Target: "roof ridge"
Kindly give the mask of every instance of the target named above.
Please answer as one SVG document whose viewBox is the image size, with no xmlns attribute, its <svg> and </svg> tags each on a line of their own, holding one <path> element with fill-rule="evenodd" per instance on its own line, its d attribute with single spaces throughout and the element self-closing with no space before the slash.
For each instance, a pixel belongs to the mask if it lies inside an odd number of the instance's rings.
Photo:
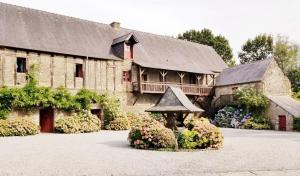
<svg viewBox="0 0 300 176">
<path fill-rule="evenodd" d="M 1 2 L 0 1 L 0 5 L 13 6 L 19 8 L 21 8 L 25 10 L 32 10 L 40 13 L 49 14 L 54 16 L 58 16 L 66 18 L 68 18 L 72 19 L 86 22 L 91 23 L 92 23 L 109 27 L 109 24 L 104 23 L 97 21 L 90 20 L 77 17 L 61 14 L 47 11 L 38 9 L 30 8 L 32 7 L 27 7 L 19 5 L 12 4 Z M 171 36 L 161 34 L 157 34 L 149 32 L 142 31 L 128 28 L 120 27 L 121 29 L 130 30 L 131 32 L 135 32 L 134 31 L 143 33 L 153 35 L 160 37 L 163 37 L 171 39 L 185 43 L 186 43 L 197 46 L 201 46 L 205 47 L 212 48 L 211 46 L 202 44 L 199 43 L 186 40 L 179 39 Z"/>
<path fill-rule="evenodd" d="M 233 67 L 225 68 L 223 71 L 237 68 L 245 66 L 247 66 L 258 63 L 262 62 L 266 62 L 266 61 L 270 60 L 270 61 L 274 59 L 272 58 L 267 58 L 265 59 L 253 61 L 249 63 L 244 64 L 240 64 Z"/>
</svg>

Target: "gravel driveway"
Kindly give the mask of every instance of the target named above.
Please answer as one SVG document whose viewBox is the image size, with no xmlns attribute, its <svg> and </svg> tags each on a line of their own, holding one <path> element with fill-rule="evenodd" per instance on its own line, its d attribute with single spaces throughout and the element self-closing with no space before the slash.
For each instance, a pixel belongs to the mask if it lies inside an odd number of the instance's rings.
<svg viewBox="0 0 300 176">
<path fill-rule="evenodd" d="M 65 135 L 61 134 L 40 134 L 35 136 L 0 138 L 0 175 L 23 175 L 27 176 L 46 175 L 60 176 L 61 175 L 70 176 L 77 175 L 81 176 L 86 175 L 135 175 L 139 176 L 148 175 L 195 175 L 214 176 L 233 175 L 250 176 L 259 175 L 263 176 L 274 175 L 281 175 L 300 176 L 300 133 L 290 132 L 262 131 L 241 130 L 233 129 L 222 129 L 225 137 L 225 143 L 224 148 L 220 150 L 187 152 L 168 152 L 139 150 L 133 149 L 128 146 L 127 137 L 128 131 L 117 132 L 109 131 L 102 131 L 98 133 Z"/>
</svg>

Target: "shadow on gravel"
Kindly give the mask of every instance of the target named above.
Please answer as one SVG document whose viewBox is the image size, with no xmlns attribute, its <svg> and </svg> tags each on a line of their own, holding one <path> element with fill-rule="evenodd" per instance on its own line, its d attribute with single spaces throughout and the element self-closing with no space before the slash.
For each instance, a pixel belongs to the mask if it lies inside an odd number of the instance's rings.
<svg viewBox="0 0 300 176">
<path fill-rule="evenodd" d="M 128 141 L 106 141 L 108 142 L 96 143 L 99 144 L 109 146 L 109 147 L 120 148 L 132 149 L 129 145 Z"/>
</svg>

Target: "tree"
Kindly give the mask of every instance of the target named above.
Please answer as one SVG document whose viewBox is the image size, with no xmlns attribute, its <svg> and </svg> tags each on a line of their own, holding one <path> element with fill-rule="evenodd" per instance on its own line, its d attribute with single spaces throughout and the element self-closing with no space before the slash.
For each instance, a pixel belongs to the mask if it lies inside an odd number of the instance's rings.
<svg viewBox="0 0 300 176">
<path fill-rule="evenodd" d="M 213 47 L 215 50 L 229 66 L 235 65 L 235 62 L 233 58 L 232 50 L 229 44 L 229 42 L 225 37 L 220 35 L 216 36 L 215 37 L 211 30 L 207 29 L 204 29 L 200 31 L 194 30 L 187 31 L 182 34 L 180 34 L 178 35 L 178 39 L 181 39 L 190 41 Z"/>
<path fill-rule="evenodd" d="M 299 67 L 288 71 L 288 75 L 287 73 L 289 79 L 291 82 L 292 88 L 294 92 L 300 92 L 300 67 Z"/>
<path fill-rule="evenodd" d="M 242 51 L 238 54 L 240 62 L 243 64 L 252 62 L 253 61 L 261 60 L 265 59 L 269 56 L 271 56 L 273 52 L 273 37 L 270 35 L 264 34 L 263 34 L 256 36 L 253 40 L 249 39 L 246 42 L 242 47 Z"/>
<path fill-rule="evenodd" d="M 299 49 L 297 45 L 292 43 L 288 40 L 288 37 L 283 37 L 285 36 L 278 35 L 276 39 L 276 40 L 273 53 L 274 57 L 274 58 L 279 66 L 283 71 L 285 74 L 296 65 L 297 60 L 298 52 Z"/>
</svg>

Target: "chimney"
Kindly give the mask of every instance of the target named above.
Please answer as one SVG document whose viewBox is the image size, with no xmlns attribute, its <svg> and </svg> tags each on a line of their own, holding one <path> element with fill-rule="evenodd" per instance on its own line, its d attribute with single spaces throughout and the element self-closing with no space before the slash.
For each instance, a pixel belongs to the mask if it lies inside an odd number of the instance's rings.
<svg viewBox="0 0 300 176">
<path fill-rule="evenodd" d="M 115 21 L 111 23 L 110 22 L 110 26 L 114 29 L 119 29 L 120 27 L 120 22 L 115 22 Z"/>
</svg>

